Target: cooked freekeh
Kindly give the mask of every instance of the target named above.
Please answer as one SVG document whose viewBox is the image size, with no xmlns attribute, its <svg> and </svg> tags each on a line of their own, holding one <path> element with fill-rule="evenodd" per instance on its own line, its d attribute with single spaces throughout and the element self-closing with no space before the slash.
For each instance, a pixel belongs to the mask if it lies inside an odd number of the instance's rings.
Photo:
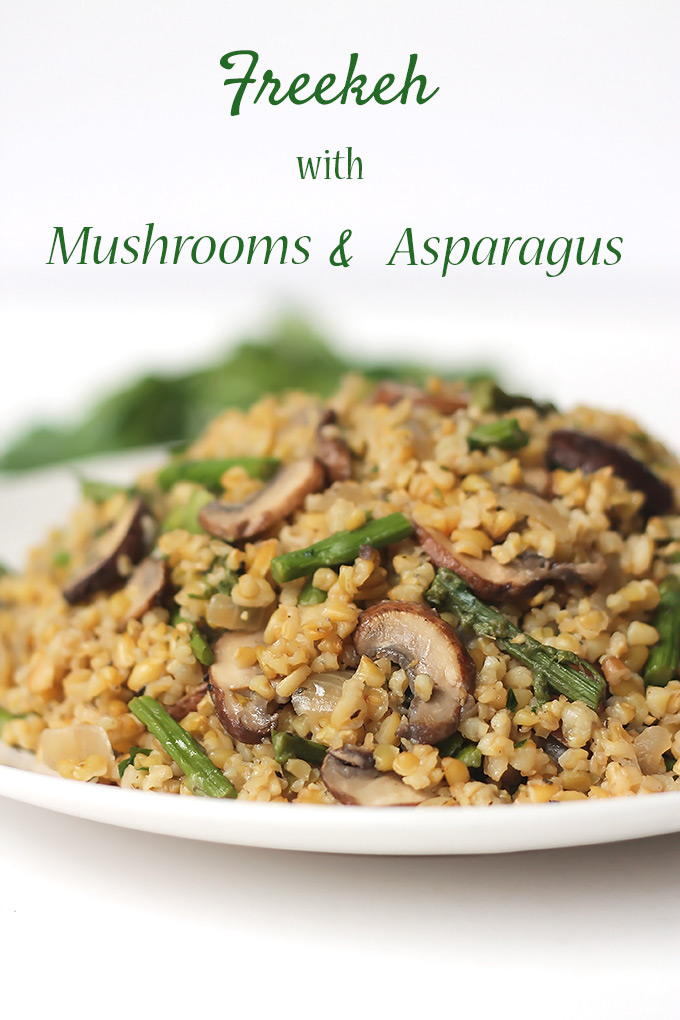
<svg viewBox="0 0 680 1020">
<path fill-rule="evenodd" d="M 566 414 L 525 397 L 465 390 L 463 384 L 433 379 L 422 389 L 350 376 L 329 402 L 298 392 L 263 398 L 247 411 L 225 411 L 184 454 L 125 490 L 88 484 L 69 524 L 31 554 L 25 572 L 0 575 L 0 735 L 9 744 L 32 750 L 61 776 L 148 790 L 262 801 L 439 806 L 572 800 L 674 790 L 680 776 L 680 534 L 678 461 L 626 416 L 581 408 Z"/>
</svg>

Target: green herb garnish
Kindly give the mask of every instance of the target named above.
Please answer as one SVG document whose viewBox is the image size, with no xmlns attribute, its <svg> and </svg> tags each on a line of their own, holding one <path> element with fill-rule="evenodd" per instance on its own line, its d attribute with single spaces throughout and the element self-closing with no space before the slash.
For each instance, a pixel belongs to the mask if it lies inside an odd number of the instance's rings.
<svg viewBox="0 0 680 1020">
<path fill-rule="evenodd" d="M 134 746 L 129 749 L 129 757 L 125 759 L 118 764 L 118 769 L 119 777 L 121 779 L 127 767 L 132 764 L 134 767 L 134 759 L 139 754 L 147 755 L 151 754 L 151 749 Z M 139 766 L 136 770 L 149 772 L 148 766 Z"/>
</svg>

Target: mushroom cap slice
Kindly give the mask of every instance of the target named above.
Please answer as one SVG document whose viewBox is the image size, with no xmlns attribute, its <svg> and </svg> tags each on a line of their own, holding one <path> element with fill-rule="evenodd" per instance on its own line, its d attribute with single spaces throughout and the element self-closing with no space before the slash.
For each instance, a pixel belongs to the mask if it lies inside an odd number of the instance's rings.
<svg viewBox="0 0 680 1020">
<path fill-rule="evenodd" d="M 133 499 L 126 507 L 119 520 L 112 525 L 97 542 L 95 550 L 96 558 L 91 563 L 72 579 L 63 591 L 63 596 L 70 605 L 78 603 L 98 592 L 114 586 L 123 579 L 120 570 L 120 558 L 127 557 L 132 563 L 137 563 L 144 553 L 145 539 L 143 520 L 146 509 L 141 499 Z"/>
<path fill-rule="evenodd" d="M 302 503 L 307 494 L 325 488 L 325 472 L 318 460 L 312 457 L 293 462 L 281 468 L 265 486 L 242 504 L 229 504 L 219 501 L 212 501 L 204 506 L 199 513 L 199 522 L 208 533 L 216 537 L 231 541 L 252 537 L 259 534 L 287 516 Z"/>
<path fill-rule="evenodd" d="M 176 721 L 180 721 L 188 714 L 196 709 L 199 703 L 208 691 L 208 682 L 203 682 L 196 687 L 193 691 L 188 692 L 179 699 L 172 706 L 165 706 L 167 711 Z"/>
<path fill-rule="evenodd" d="M 500 564 L 490 554 L 477 558 L 456 552 L 450 539 L 436 529 L 415 525 L 418 541 L 436 566 L 451 569 L 466 581 L 470 588 L 479 598 L 494 602 L 515 602 L 531 596 L 553 581 L 576 582 L 580 581 L 587 584 L 596 584 L 606 572 L 606 562 L 600 553 L 591 560 L 578 563 L 552 561 L 533 553 L 527 553 L 506 565 Z"/>
<path fill-rule="evenodd" d="M 392 406 L 404 399 L 409 399 L 413 406 L 425 406 L 430 407 L 443 415 L 449 415 L 469 405 L 469 394 L 462 392 L 449 392 L 431 393 L 412 384 L 395 382 L 390 380 L 384 380 L 373 390 L 372 399 L 373 404 L 383 404 Z"/>
<path fill-rule="evenodd" d="M 549 437 L 546 456 L 549 464 L 567 470 L 581 469 L 585 473 L 591 473 L 607 466 L 632 489 L 642 492 L 645 496 L 644 510 L 647 515 L 661 515 L 672 511 L 674 501 L 672 488 L 644 464 L 620 446 L 597 437 L 574 430 L 555 430 Z"/>
<path fill-rule="evenodd" d="M 239 667 L 234 658 L 237 649 L 244 646 L 254 647 L 263 644 L 263 632 L 254 633 L 232 632 L 225 633 L 214 646 L 215 660 L 209 671 L 208 687 L 217 717 L 229 735 L 243 743 L 256 744 L 267 738 L 276 719 L 276 712 L 271 712 L 267 701 L 249 689 L 250 680 L 262 674 L 258 666 Z"/>
<path fill-rule="evenodd" d="M 415 742 L 434 745 L 452 734 L 458 726 L 462 706 L 473 687 L 476 673 L 472 659 L 461 641 L 450 626 L 434 611 L 419 604 L 391 601 L 375 604 L 363 612 L 353 636 L 358 653 L 373 659 L 387 657 L 407 671 L 412 681 L 419 674 L 427 674 L 434 683 L 429 701 L 414 696 L 408 711 L 408 737 Z"/>
<path fill-rule="evenodd" d="M 141 561 L 130 576 L 125 589 L 130 598 L 130 605 L 124 620 L 140 619 L 149 608 L 159 601 L 168 584 L 169 576 L 168 566 L 164 560 L 149 556 Z"/>
<path fill-rule="evenodd" d="M 328 410 L 323 415 L 318 426 L 316 436 L 316 454 L 325 471 L 329 483 L 350 480 L 352 471 L 352 458 L 348 445 L 342 437 L 336 422 L 337 416 L 332 410 Z"/>
<path fill-rule="evenodd" d="M 328 790 L 340 803 L 363 806 L 413 806 L 421 803 L 426 799 L 427 795 L 408 786 L 393 773 L 379 772 L 375 767 L 373 755 L 368 749 L 346 745 L 336 750 L 327 752 L 320 769 L 321 778 Z"/>
</svg>

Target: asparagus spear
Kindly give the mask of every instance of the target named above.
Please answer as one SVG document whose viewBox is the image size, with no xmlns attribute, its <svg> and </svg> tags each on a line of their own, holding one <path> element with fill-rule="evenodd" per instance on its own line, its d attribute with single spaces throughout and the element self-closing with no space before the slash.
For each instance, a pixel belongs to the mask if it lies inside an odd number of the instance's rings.
<svg viewBox="0 0 680 1020">
<path fill-rule="evenodd" d="M 454 613 L 463 627 L 472 630 L 477 635 L 493 638 L 501 650 L 509 654 L 533 671 L 537 681 L 545 683 L 571 700 L 581 700 L 589 707 L 596 710 L 603 699 L 606 687 L 604 679 L 595 666 L 571 652 L 544 645 L 523 632 L 502 614 L 474 596 L 462 579 L 450 570 L 440 568 L 426 594 L 426 599 L 436 608 Z"/>
<path fill-rule="evenodd" d="M 529 440 L 529 434 L 522 429 L 516 418 L 508 418 L 480 425 L 473 429 L 467 436 L 468 450 L 486 450 L 493 445 L 505 450 L 518 450 L 526 446 Z"/>
<path fill-rule="evenodd" d="M 653 624 L 659 633 L 659 640 L 651 649 L 644 671 L 645 686 L 665 686 L 676 676 L 680 662 L 680 579 L 674 576 L 670 576 L 659 583 L 660 600 L 655 612 Z"/>
<path fill-rule="evenodd" d="M 190 646 L 198 662 L 207 667 L 211 666 L 215 662 L 215 657 L 214 653 L 197 627 L 193 625 L 190 640 Z"/>
<path fill-rule="evenodd" d="M 321 589 L 314 587 L 311 576 L 302 588 L 298 597 L 298 606 L 305 606 L 321 604 L 326 601 L 327 593 Z"/>
<path fill-rule="evenodd" d="M 177 481 L 191 481 L 211 490 L 220 489 L 220 480 L 226 471 L 233 467 L 240 466 L 252 477 L 266 481 L 271 478 L 280 465 L 280 461 L 272 457 L 247 457 L 238 457 L 180 461 L 172 463 L 160 471 L 157 476 L 158 485 L 164 491 L 169 491 Z"/>
<path fill-rule="evenodd" d="M 290 733 L 272 731 L 272 739 L 275 755 L 275 760 L 280 764 L 284 765 L 292 758 L 300 759 L 318 767 L 322 762 L 328 749 L 325 745 Z"/>
<path fill-rule="evenodd" d="M 362 546 L 370 546 L 378 548 L 403 540 L 413 533 L 413 526 L 403 514 L 396 512 L 382 518 L 373 520 L 353 531 L 341 531 L 304 549 L 283 554 L 273 559 L 271 565 L 271 572 L 276 582 L 280 584 L 312 573 L 319 567 L 351 563 L 356 559 Z"/>
<path fill-rule="evenodd" d="M 483 412 L 494 412 L 499 413 L 519 407 L 532 407 L 542 416 L 556 410 L 555 405 L 549 402 L 539 402 L 528 396 L 507 393 L 490 378 L 483 378 L 474 383 L 472 387 L 472 403 Z"/>
<path fill-rule="evenodd" d="M 198 521 L 198 515 L 203 506 L 212 501 L 213 497 L 206 489 L 202 488 L 194 491 L 190 496 L 186 504 L 172 508 L 161 523 L 160 532 L 164 533 L 177 529 L 182 529 L 192 534 L 203 534 L 204 530 Z"/>
<path fill-rule="evenodd" d="M 206 796 L 236 798 L 237 791 L 227 777 L 215 766 L 194 737 L 172 718 L 162 705 L 150 696 L 132 698 L 128 706 L 131 711 L 159 741 L 164 749 L 185 773 L 194 793 Z"/>
</svg>

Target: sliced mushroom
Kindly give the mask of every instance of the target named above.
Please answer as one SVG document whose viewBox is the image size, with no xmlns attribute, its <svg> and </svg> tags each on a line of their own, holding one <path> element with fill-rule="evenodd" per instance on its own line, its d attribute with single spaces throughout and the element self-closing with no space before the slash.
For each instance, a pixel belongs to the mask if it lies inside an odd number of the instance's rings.
<svg viewBox="0 0 680 1020">
<path fill-rule="evenodd" d="M 171 706 L 166 706 L 167 711 L 175 720 L 180 721 L 188 714 L 196 709 L 199 703 L 208 691 L 208 682 L 202 683 L 192 691 L 187 693 Z"/>
<path fill-rule="evenodd" d="M 327 752 L 320 769 L 321 778 L 328 790 L 340 803 L 363 806 L 414 806 L 425 800 L 427 795 L 408 786 L 393 773 L 381 773 L 375 767 L 373 754 L 367 749 L 347 745 L 339 749 Z"/>
<path fill-rule="evenodd" d="M 128 504 L 118 521 L 109 528 L 96 544 L 94 561 L 74 577 L 63 591 L 64 598 L 70 604 L 76 604 L 98 592 L 113 587 L 123 579 L 121 572 L 121 558 L 125 557 L 133 563 L 137 563 L 144 553 L 145 539 L 143 521 L 145 506 L 141 500 L 135 499 Z"/>
<path fill-rule="evenodd" d="M 391 407 L 404 399 L 409 399 L 414 406 L 429 406 L 443 415 L 450 415 L 460 409 L 468 406 L 469 400 L 468 395 L 462 392 L 458 393 L 445 392 L 431 393 L 411 384 L 401 383 L 385 380 L 376 387 L 372 395 L 372 403 L 377 404 L 385 404 Z"/>
<path fill-rule="evenodd" d="M 160 600 L 168 584 L 169 572 L 166 562 L 155 557 L 146 557 L 137 566 L 128 580 L 125 590 L 129 594 L 130 605 L 124 620 L 140 619 L 144 613 Z"/>
<path fill-rule="evenodd" d="M 337 425 L 337 417 L 334 411 L 328 409 L 322 417 L 317 429 L 316 440 L 316 455 L 325 470 L 329 483 L 342 481 L 346 481 L 351 478 L 352 458 L 348 445 L 343 438 Z"/>
<path fill-rule="evenodd" d="M 276 712 L 270 711 L 270 703 L 250 690 L 249 684 L 253 678 L 262 675 L 258 665 L 239 667 L 234 658 L 237 649 L 244 646 L 257 646 L 263 643 L 263 632 L 247 634 L 237 632 L 224 634 L 214 647 L 215 660 L 209 671 L 208 687 L 217 717 L 230 736 L 244 743 L 256 744 L 267 738 L 277 717 Z"/>
<path fill-rule="evenodd" d="M 543 749 L 548 756 L 559 766 L 559 762 L 562 755 L 569 749 L 566 744 L 551 732 L 542 742 Z"/>
<path fill-rule="evenodd" d="M 452 570 L 465 580 L 473 592 L 480 598 L 493 602 L 518 601 L 531 596 L 551 582 L 558 581 L 569 583 L 580 582 L 590 585 L 596 584 L 606 571 L 606 562 L 599 552 L 590 560 L 579 563 L 552 561 L 529 551 L 506 565 L 499 564 L 490 554 L 477 558 L 456 552 L 450 539 L 437 530 L 416 525 L 416 534 L 421 545 L 436 566 Z"/>
<path fill-rule="evenodd" d="M 450 626 L 434 611 L 418 604 L 386 601 L 375 605 L 363 612 L 353 636 L 358 653 L 373 659 L 386 657 L 406 670 L 412 682 L 418 674 L 427 674 L 433 682 L 432 694 L 427 702 L 414 696 L 408 711 L 408 738 L 420 743 L 435 744 L 451 735 L 458 726 L 461 710 L 474 683 L 475 667 L 465 647 Z"/>
<path fill-rule="evenodd" d="M 211 535 L 231 541 L 252 537 L 259 534 L 287 516 L 301 504 L 307 494 L 321 490 L 325 484 L 325 474 L 322 466 L 314 457 L 293 462 L 279 470 L 266 486 L 242 504 L 227 504 L 220 501 L 213 501 L 205 505 L 199 513 L 200 524 Z"/>
<path fill-rule="evenodd" d="M 547 448 L 547 460 L 550 465 L 571 471 L 579 468 L 585 473 L 591 473 L 607 466 L 632 489 L 642 492 L 645 496 L 644 510 L 647 515 L 660 515 L 670 512 L 673 506 L 673 492 L 670 486 L 656 475 L 644 464 L 620 446 L 597 437 L 573 430 L 557 430 L 550 435 Z"/>
</svg>

